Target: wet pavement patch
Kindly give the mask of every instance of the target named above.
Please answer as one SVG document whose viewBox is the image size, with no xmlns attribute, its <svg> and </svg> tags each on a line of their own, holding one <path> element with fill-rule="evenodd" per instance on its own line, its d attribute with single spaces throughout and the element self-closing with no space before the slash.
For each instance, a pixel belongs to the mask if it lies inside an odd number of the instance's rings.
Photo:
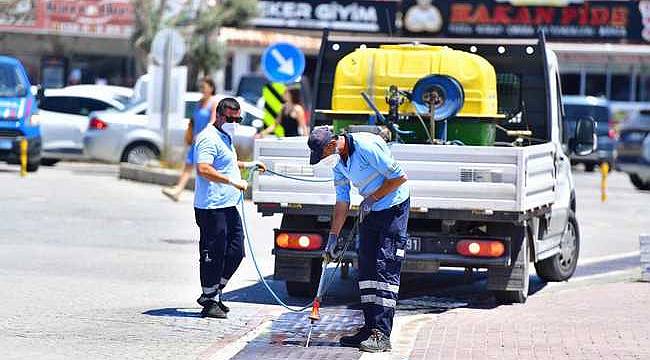
<svg viewBox="0 0 650 360">
<path fill-rule="evenodd" d="M 269 330 L 265 331 L 252 341 L 232 359 L 239 359 L 237 360 L 262 358 L 266 360 L 279 359 L 360 359 L 361 353 L 355 348 L 339 347 L 339 340 L 341 336 L 354 334 L 363 324 L 363 314 L 360 310 L 342 309 L 321 309 L 321 320 L 314 323 L 311 340 L 309 347 L 305 349 L 305 344 L 310 322 L 308 312 L 292 313 L 286 313 L 274 320 Z"/>
</svg>

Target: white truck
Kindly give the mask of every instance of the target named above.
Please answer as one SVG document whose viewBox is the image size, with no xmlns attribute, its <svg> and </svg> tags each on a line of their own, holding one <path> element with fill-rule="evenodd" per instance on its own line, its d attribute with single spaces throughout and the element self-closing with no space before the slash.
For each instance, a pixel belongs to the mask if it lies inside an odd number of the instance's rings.
<svg viewBox="0 0 650 360">
<path fill-rule="evenodd" d="M 413 39 L 393 38 L 381 39 L 335 36 L 325 33 L 317 69 L 313 122 L 327 125 L 335 66 L 342 57 L 357 48 L 376 47 L 382 44 L 401 44 L 416 41 L 420 44 L 441 45 L 481 55 L 493 65 L 498 79 L 510 79 L 508 84 L 497 83 L 499 99 L 511 105 L 509 120 L 502 123 L 493 146 L 472 146 L 390 143 L 391 152 L 406 172 L 411 190 L 409 236 L 402 272 L 435 273 L 439 267 L 488 268 L 488 286 L 499 303 L 525 302 L 529 288 L 529 266 L 532 261 L 540 278 L 549 281 L 562 281 L 572 276 L 577 264 L 580 240 L 576 211 L 574 184 L 568 155 L 570 151 L 582 154 L 595 150 L 594 125 L 592 119 L 581 119 L 574 134 L 563 134 L 562 122 L 563 115 L 557 57 L 545 45 L 544 38 L 523 40 Z M 252 199 L 262 215 L 282 214 L 281 228 L 275 230 L 275 278 L 285 281 L 290 296 L 313 296 L 321 271 L 321 250 L 326 240 L 335 200 L 335 190 L 332 182 L 305 182 L 269 174 L 254 176 Z M 277 173 L 317 180 L 332 178 L 331 171 L 310 166 L 306 137 L 261 139 L 256 142 L 255 157 Z M 343 236 L 352 229 L 357 206 L 362 199 L 353 189 L 351 214 L 346 223 Z M 356 251 L 348 251 L 344 256 L 344 270 L 356 264 Z M 523 138 L 516 134 L 529 134 Z"/>
</svg>

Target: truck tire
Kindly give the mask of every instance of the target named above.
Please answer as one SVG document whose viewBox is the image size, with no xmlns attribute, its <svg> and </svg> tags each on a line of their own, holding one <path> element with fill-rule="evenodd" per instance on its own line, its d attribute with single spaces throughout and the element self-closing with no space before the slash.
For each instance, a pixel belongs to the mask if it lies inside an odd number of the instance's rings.
<svg viewBox="0 0 650 360">
<path fill-rule="evenodd" d="M 593 163 L 584 163 L 586 173 L 587 172 L 594 172 L 595 168 L 596 165 Z"/>
<path fill-rule="evenodd" d="M 505 267 L 492 268 L 488 270 L 488 289 L 492 290 L 495 300 L 499 304 L 525 303 L 527 299 L 529 290 L 529 275 L 530 253 L 528 239 L 523 226 L 514 226 L 511 233 L 512 243 L 512 247 L 511 251 L 513 260 L 512 265 Z"/>
<path fill-rule="evenodd" d="M 322 267 L 322 262 L 318 259 L 313 259 L 311 263 L 311 278 L 309 282 L 287 281 L 285 283 L 286 288 L 288 295 L 292 297 L 311 298 L 315 296 L 318 289 Z"/>
<path fill-rule="evenodd" d="M 539 262 L 535 264 L 536 271 L 539 277 L 548 282 L 555 282 L 568 280 L 574 273 L 576 269 L 579 254 L 580 244 L 580 234 L 577 220 L 573 211 L 570 211 L 568 220 L 567 229 L 560 244 L 560 253 Z"/>
<path fill-rule="evenodd" d="M 27 172 L 31 172 L 29 173 L 35 172 L 37 171 L 40 165 L 40 161 L 36 161 L 38 162 L 28 162 L 26 168 Z"/>
<path fill-rule="evenodd" d="M 650 190 L 650 181 L 646 182 L 644 182 L 642 178 L 637 174 L 630 174 L 629 176 L 630 180 L 635 187 L 639 190 Z"/>
<path fill-rule="evenodd" d="M 40 164 L 44 166 L 52 166 L 61 161 L 60 159 L 50 158 L 41 158 L 41 160 Z"/>
</svg>

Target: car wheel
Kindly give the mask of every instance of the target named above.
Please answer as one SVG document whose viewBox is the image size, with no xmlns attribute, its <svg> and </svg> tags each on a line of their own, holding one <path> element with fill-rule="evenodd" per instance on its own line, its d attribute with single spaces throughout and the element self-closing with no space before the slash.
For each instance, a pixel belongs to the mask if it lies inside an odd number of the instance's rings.
<svg viewBox="0 0 650 360">
<path fill-rule="evenodd" d="M 40 162 L 28 162 L 26 168 L 27 172 L 36 172 L 38 169 L 40 165 Z"/>
<path fill-rule="evenodd" d="M 630 180 L 635 187 L 640 190 L 650 190 L 650 181 L 644 181 L 641 177 L 636 174 L 630 174 L 629 176 Z"/>
<path fill-rule="evenodd" d="M 60 159 L 48 158 L 42 158 L 40 164 L 44 166 L 52 166 L 61 161 Z"/>
<path fill-rule="evenodd" d="M 555 282 L 568 280 L 575 272 L 579 255 L 580 245 L 580 234 L 578 224 L 574 213 L 570 210 L 567 228 L 560 244 L 560 252 L 552 257 L 543 260 L 535 264 L 536 271 L 539 277 L 548 282 Z"/>
<path fill-rule="evenodd" d="M 593 172 L 595 169 L 595 164 L 586 164 L 585 162 L 584 167 L 585 165 L 585 171 L 588 172 Z"/>
<path fill-rule="evenodd" d="M 160 154 L 157 148 L 153 145 L 149 143 L 144 142 L 140 142 L 129 145 L 125 150 L 120 161 L 138 165 L 145 165 L 154 160 L 159 159 Z"/>
</svg>

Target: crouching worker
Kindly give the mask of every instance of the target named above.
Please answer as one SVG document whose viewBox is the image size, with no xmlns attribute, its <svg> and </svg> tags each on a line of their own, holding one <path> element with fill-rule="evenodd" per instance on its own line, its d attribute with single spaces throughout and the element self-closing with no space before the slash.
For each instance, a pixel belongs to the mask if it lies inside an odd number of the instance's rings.
<svg viewBox="0 0 650 360">
<path fill-rule="evenodd" d="M 311 150 L 310 164 L 319 164 L 333 168 L 336 193 L 336 203 L 330 232 L 324 255 L 333 259 L 338 258 L 338 239 L 350 207 L 350 194 L 351 184 L 357 188 L 364 199 L 359 208 L 359 285 L 365 324 L 357 334 L 340 338 L 341 345 L 357 347 L 362 351 L 373 352 L 391 351 L 390 337 L 400 284 L 400 272 L 407 236 L 407 226 L 410 208 L 409 201 L 409 189 L 406 184 L 407 176 L 393 157 L 386 143 L 378 136 L 368 133 L 358 133 L 336 136 L 326 127 L 318 127 L 313 130 L 308 140 L 308 145 Z"/>
<path fill-rule="evenodd" d="M 229 309 L 221 300 L 222 291 L 239 266 L 244 256 L 244 237 L 240 215 L 237 206 L 241 198 L 241 192 L 247 189 L 249 183 L 241 178 L 240 167 L 257 167 L 261 172 L 266 170 L 265 165 L 259 162 L 238 162 L 233 142 L 235 130 L 241 120 L 239 103 L 234 98 L 223 98 L 215 108 L 214 123 L 207 126 L 197 137 L 195 151 L 197 175 L 196 180 L 194 205 L 196 222 L 200 229 L 200 278 L 203 294 L 196 300 L 203 308 L 201 316 L 226 319 Z"/>
</svg>

